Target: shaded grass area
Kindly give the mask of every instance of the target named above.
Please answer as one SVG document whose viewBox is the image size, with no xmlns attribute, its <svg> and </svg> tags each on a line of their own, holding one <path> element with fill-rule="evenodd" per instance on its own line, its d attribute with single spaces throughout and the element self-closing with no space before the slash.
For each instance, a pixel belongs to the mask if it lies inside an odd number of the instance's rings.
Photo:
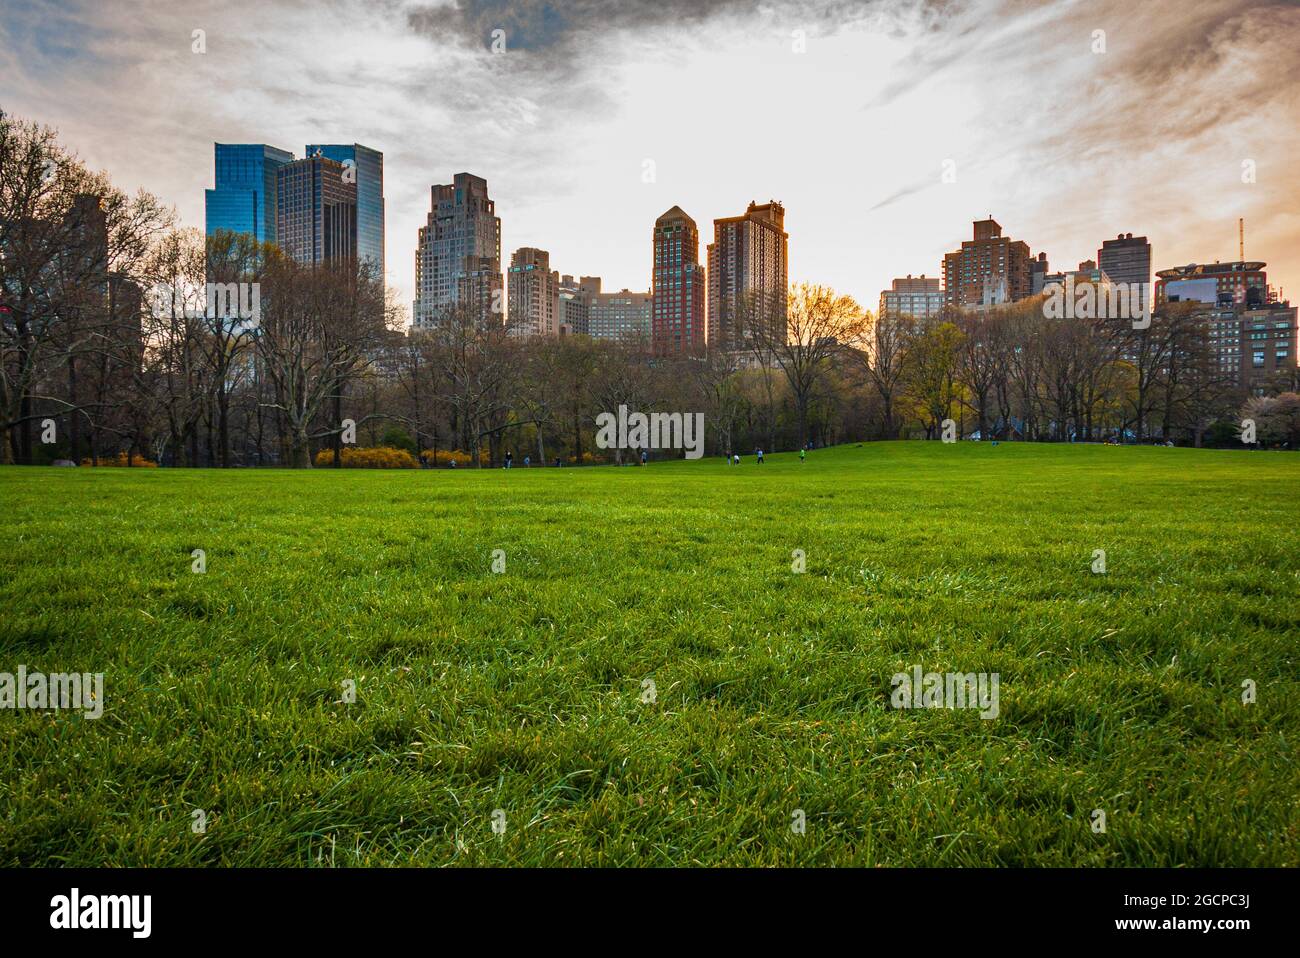
<svg viewBox="0 0 1300 958">
<path fill-rule="evenodd" d="M 626 468 L 405 472 L 0 469 L 0 670 L 104 672 L 104 717 L 90 722 L 75 712 L 0 711 L 0 865 L 1300 865 L 1297 490 L 1300 458 L 1233 451 L 883 442 L 729 467 L 716 460 Z M 1000 716 L 987 722 L 975 711 L 890 708 L 891 675 L 912 669 L 1000 674 Z M 206 574 L 191 573 L 192 549 L 206 551 Z M 1244 680 L 1256 682 L 1258 702 L 1242 704 Z M 194 809 L 209 817 L 205 834 L 192 832 Z M 1090 571 L 1097 549 L 1106 550 L 1106 574 Z M 792 572 L 793 550 L 803 550 L 807 572 Z M 505 812 L 505 834 L 492 832 L 495 809 Z M 495 549 L 505 551 L 505 572 L 491 571 Z M 807 832 L 790 829 L 801 808 Z"/>
</svg>

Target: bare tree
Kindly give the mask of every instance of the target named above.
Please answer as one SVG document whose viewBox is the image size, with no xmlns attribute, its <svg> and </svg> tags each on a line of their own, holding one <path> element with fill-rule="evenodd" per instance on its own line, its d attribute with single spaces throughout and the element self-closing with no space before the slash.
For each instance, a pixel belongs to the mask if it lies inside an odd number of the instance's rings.
<svg viewBox="0 0 1300 958">
<path fill-rule="evenodd" d="M 803 282 L 792 287 L 787 300 L 785 325 L 772 322 L 769 311 L 761 306 L 749 312 L 746 333 L 759 352 L 772 356 L 789 384 L 796 408 L 798 441 L 801 446 L 807 445 L 809 406 L 815 390 L 830 367 L 832 361 L 842 350 L 860 345 L 867 331 L 867 315 L 851 297 L 837 293 L 828 287 Z"/>
<path fill-rule="evenodd" d="M 733 448 L 733 432 L 741 409 L 745 401 L 740 389 L 737 374 L 741 365 L 741 354 L 736 351 L 718 349 L 688 360 L 688 369 L 694 389 L 712 426 L 712 432 L 717 436 L 718 452 L 729 453 Z"/>
<path fill-rule="evenodd" d="M 564 365 L 563 358 L 569 347 L 570 337 L 558 338 L 544 337 L 531 345 L 523 362 L 523 372 L 519 399 L 520 409 L 534 424 L 538 465 L 546 466 L 545 429 L 554 422 L 556 413 L 564 402 L 564 390 L 559 374 Z"/>
<path fill-rule="evenodd" d="M 653 377 L 644 342 L 635 340 L 603 341 L 599 345 L 600 360 L 592 386 L 592 396 L 599 411 L 616 414 L 620 406 L 626 406 L 629 413 L 648 410 L 654 396 Z M 624 449 L 616 447 L 613 452 L 616 464 L 622 465 Z"/>
<path fill-rule="evenodd" d="M 963 335 L 957 353 L 957 373 L 965 388 L 962 401 L 975 415 L 977 428 L 981 439 L 989 438 L 990 410 L 995 400 L 997 383 L 1004 374 L 1005 353 L 1002 345 L 1007 333 L 1000 314 L 987 312 L 960 316 L 955 324 Z"/>
<path fill-rule="evenodd" d="M 881 400 L 881 432 L 886 439 L 897 438 L 896 406 L 903 388 L 906 365 L 907 350 L 916 333 L 916 321 L 910 316 L 883 315 L 872 320 L 864 349 L 859 353 L 867 378 Z"/>
<path fill-rule="evenodd" d="M 525 340 L 511 334 L 505 325 L 488 316 L 475 303 L 459 303 L 448 307 L 433 325 L 417 334 L 427 337 L 431 347 L 430 356 L 439 372 L 440 398 L 450 410 L 460 447 L 471 454 L 476 466 L 480 464 L 483 439 L 487 439 L 494 462 L 501 437 L 519 423 L 513 416 L 512 403 L 519 376 L 518 358 Z"/>
<path fill-rule="evenodd" d="M 312 266 L 300 265 L 273 250 L 263 255 L 261 315 L 258 339 L 259 357 L 274 388 L 274 400 L 268 404 L 284 415 L 284 460 L 294 467 L 311 467 L 310 448 L 312 440 L 341 434 L 344 424 L 331 421 L 323 431 L 312 433 L 312 425 L 347 380 L 369 366 L 385 322 L 385 298 L 382 284 L 367 261 L 343 260 Z"/>
<path fill-rule="evenodd" d="M 576 463 L 581 463 L 583 455 L 583 441 L 584 427 L 594 418 L 591 408 L 593 385 L 602 355 L 599 343 L 583 336 L 567 338 L 555 371 L 567 429 L 571 430 L 573 455 Z"/>
<path fill-rule="evenodd" d="M 54 402 L 70 412 L 78 408 L 53 395 L 38 393 L 55 367 L 80 346 L 84 336 L 100 321 L 94 306 L 107 279 L 107 254 L 88 219 L 100 211 L 85 202 L 81 189 L 89 178 L 78 162 L 59 147 L 52 129 L 16 120 L 0 110 L 0 426 L 9 440 L 0 444 L 0 463 L 32 462 L 32 423 L 45 414 L 37 408 L 39 401 Z M 72 316 L 78 316 L 78 329 L 72 327 Z"/>
<path fill-rule="evenodd" d="M 177 461 L 193 466 L 199 465 L 197 451 L 198 427 L 211 386 L 209 370 L 201 346 L 203 330 L 201 317 L 207 306 L 203 283 L 205 274 L 205 252 L 203 236 L 196 230 L 179 230 L 167 235 L 157 247 L 147 268 L 151 280 L 148 299 L 151 307 L 145 310 L 143 335 L 147 346 L 149 364 L 155 375 L 156 399 L 166 432 L 167 442 Z"/>
</svg>

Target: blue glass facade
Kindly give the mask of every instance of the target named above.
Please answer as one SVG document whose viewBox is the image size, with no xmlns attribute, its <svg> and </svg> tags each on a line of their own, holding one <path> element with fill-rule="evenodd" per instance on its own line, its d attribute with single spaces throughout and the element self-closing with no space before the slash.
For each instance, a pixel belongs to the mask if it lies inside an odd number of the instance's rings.
<svg viewBox="0 0 1300 958">
<path fill-rule="evenodd" d="M 276 176 L 279 168 L 295 159 L 291 153 L 263 144 L 218 144 L 214 145 L 215 171 L 215 188 L 205 190 L 205 215 L 206 233 L 209 237 L 219 230 L 251 234 L 260 242 L 276 243 Z"/>
<path fill-rule="evenodd" d="M 383 189 L 383 153 L 358 144 L 308 144 L 305 148 L 305 155 L 309 158 L 318 152 L 325 157 L 354 167 L 356 176 L 356 247 L 358 257 L 370 259 L 382 274 L 384 269 L 384 237 L 385 205 Z"/>
</svg>

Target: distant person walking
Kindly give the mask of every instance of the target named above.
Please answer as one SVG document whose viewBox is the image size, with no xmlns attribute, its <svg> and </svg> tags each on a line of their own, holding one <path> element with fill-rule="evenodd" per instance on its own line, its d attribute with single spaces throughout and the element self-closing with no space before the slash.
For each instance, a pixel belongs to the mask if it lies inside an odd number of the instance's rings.
<svg viewBox="0 0 1300 958">
<path fill-rule="evenodd" d="M 764 458 L 764 454 L 762 449 L 759 447 L 756 451 L 756 460 L 759 465 L 763 464 Z"/>
<path fill-rule="evenodd" d="M 561 459 L 558 455 L 555 460 L 555 467 L 560 467 L 562 466 Z"/>
<path fill-rule="evenodd" d="M 509 469 L 512 467 L 513 458 L 511 451 L 507 451 L 505 458 L 504 468 Z"/>
<path fill-rule="evenodd" d="M 806 449 L 801 448 L 799 456 L 800 462 L 803 463 L 806 459 Z"/>
<path fill-rule="evenodd" d="M 530 467 L 531 463 L 530 460 L 530 456 L 526 456 L 524 461 L 525 463 L 526 468 Z"/>
<path fill-rule="evenodd" d="M 646 449 L 642 449 L 640 457 L 640 463 L 642 466 L 646 466 L 648 461 L 648 453 Z"/>
<path fill-rule="evenodd" d="M 734 459 L 734 464 L 738 466 L 741 462 L 741 458 L 739 454 L 735 454 Z"/>
</svg>

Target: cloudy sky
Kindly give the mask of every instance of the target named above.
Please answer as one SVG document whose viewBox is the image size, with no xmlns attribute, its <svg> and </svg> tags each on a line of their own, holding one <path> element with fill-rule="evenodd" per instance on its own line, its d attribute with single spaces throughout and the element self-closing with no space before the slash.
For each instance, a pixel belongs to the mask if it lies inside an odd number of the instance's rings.
<svg viewBox="0 0 1300 958">
<path fill-rule="evenodd" d="M 1237 217 L 1246 217 L 1246 257 L 1269 262 L 1270 281 L 1300 299 L 1300 35 L 1300 6 L 1275 0 L 793 0 L 781 3 L 687 0 L 0 0 L 0 107 L 58 128 L 66 144 L 129 191 L 142 186 L 175 204 L 186 224 L 203 227 L 203 190 L 213 185 L 212 142 L 268 142 L 300 155 L 307 142 L 359 142 L 385 152 L 388 279 L 408 301 L 413 293 L 415 236 L 428 211 L 429 187 L 465 170 L 486 177 L 503 221 L 503 257 L 521 245 L 547 248 L 560 272 L 603 276 L 607 288 L 648 288 L 653 219 L 676 203 L 695 218 L 707 243 L 713 218 L 740 214 L 750 200 L 785 203 L 792 278 L 831 283 L 872 309 L 893 276 L 938 273 L 943 253 L 970 237 L 971 221 L 989 214 L 1057 268 L 1072 267 L 1120 231 L 1150 236 L 1157 268 L 1237 257 Z M 194 53 L 194 30 L 205 31 L 206 52 Z"/>
</svg>

